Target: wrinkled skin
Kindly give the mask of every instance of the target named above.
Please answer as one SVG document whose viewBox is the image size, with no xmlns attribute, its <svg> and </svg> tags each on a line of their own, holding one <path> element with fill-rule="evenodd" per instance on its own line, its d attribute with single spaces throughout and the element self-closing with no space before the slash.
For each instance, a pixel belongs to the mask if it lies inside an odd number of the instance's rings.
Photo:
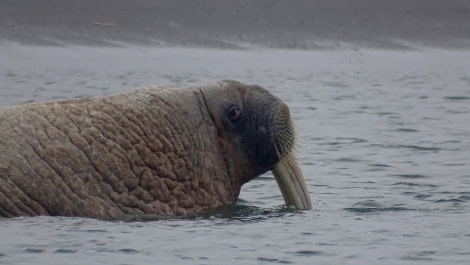
<svg viewBox="0 0 470 265">
<path fill-rule="evenodd" d="M 261 87 L 249 86 L 233 81 L 224 81 L 214 84 L 195 88 L 151 87 L 129 93 L 100 98 L 27 104 L 0 109 L 0 216 L 8 217 L 45 215 L 78 216 L 106 219 L 125 218 L 131 216 L 156 215 L 161 216 L 192 215 L 221 206 L 235 204 L 243 184 L 281 164 L 280 160 L 290 156 L 295 142 L 295 131 L 286 105 Z M 303 199 L 309 201 L 297 208 L 308 209 L 312 206 L 302 178 Z M 297 162 L 293 161 L 292 166 L 301 172 Z"/>
</svg>

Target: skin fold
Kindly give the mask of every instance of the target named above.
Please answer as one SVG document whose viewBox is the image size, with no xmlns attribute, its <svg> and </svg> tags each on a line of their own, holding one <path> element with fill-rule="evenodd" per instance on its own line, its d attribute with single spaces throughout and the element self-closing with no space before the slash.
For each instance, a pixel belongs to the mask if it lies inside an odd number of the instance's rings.
<svg viewBox="0 0 470 265">
<path fill-rule="evenodd" d="M 296 138 L 295 127 L 290 117 L 288 107 L 280 100 L 259 86 L 249 86 L 233 81 L 223 81 L 217 83 L 193 88 L 163 87 L 148 87 L 133 92 L 105 97 L 57 102 L 32 103 L 0 109 L 0 216 L 7 217 L 44 215 L 77 216 L 105 219 L 114 219 L 147 215 L 168 216 L 182 216 L 193 215 L 219 207 L 236 203 L 243 184 L 276 167 L 275 176 L 284 179 L 295 179 L 280 187 L 286 202 L 300 209 L 311 209 L 311 203 L 305 183 L 293 151 Z"/>
</svg>

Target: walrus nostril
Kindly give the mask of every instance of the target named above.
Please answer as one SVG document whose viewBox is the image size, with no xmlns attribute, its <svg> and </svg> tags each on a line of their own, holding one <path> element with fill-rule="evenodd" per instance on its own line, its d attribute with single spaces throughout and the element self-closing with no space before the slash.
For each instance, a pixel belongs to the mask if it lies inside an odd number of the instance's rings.
<svg viewBox="0 0 470 265">
<path fill-rule="evenodd" d="M 290 116 L 290 112 L 288 107 L 285 103 L 281 102 L 279 108 L 278 112 L 284 116 L 284 117 L 289 118 Z"/>
<path fill-rule="evenodd" d="M 281 102 L 278 108 L 276 115 L 275 123 L 277 129 L 281 129 L 281 130 L 290 126 L 290 112 L 288 107 L 285 103 Z"/>
</svg>

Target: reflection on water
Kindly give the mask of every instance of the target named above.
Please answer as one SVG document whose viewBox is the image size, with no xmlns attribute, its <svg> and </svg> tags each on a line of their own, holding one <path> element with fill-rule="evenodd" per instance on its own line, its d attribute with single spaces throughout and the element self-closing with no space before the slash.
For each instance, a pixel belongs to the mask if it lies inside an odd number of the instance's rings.
<svg viewBox="0 0 470 265">
<path fill-rule="evenodd" d="M 302 134 L 300 150 L 303 170 L 314 204 L 314 210 L 301 212 L 283 205 L 283 199 L 272 176 L 268 173 L 243 187 L 238 205 L 224 208 L 197 217 L 135 220 L 109 222 L 90 219 L 41 217 L 0 220 L 0 236 L 6 240 L 0 240 L 0 264 L 78 264 L 102 262 L 120 264 L 160 263 L 165 264 L 256 264 L 269 263 L 370 264 L 466 264 L 470 258 L 468 222 L 470 218 L 470 126 L 469 52 L 462 50 L 383 51 L 371 50 L 319 51 L 284 51 L 280 50 L 230 51 L 199 49 L 103 48 L 83 47 L 24 47 L 12 45 L 0 48 L 0 106 L 38 101 L 106 95 L 126 91 L 150 84 L 196 85 L 223 79 L 234 79 L 244 82 L 262 85 L 281 98 L 289 105 Z"/>
</svg>

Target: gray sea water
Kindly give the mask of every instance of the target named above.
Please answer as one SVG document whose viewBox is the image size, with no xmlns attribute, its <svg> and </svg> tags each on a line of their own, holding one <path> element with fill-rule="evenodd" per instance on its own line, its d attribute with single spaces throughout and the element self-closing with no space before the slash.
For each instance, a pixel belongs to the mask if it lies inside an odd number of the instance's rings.
<svg viewBox="0 0 470 265">
<path fill-rule="evenodd" d="M 263 86 L 288 104 L 302 134 L 300 147 L 301 163 L 314 206 L 312 211 L 298 211 L 284 206 L 281 194 L 272 175 L 266 174 L 244 186 L 237 206 L 205 216 L 154 221 L 114 222 L 80 218 L 45 217 L 0 219 L 0 264 L 328 264 L 470 264 L 470 51 L 421 48 L 406 50 L 345 49 L 336 51 L 230 50 L 125 47 L 115 48 L 74 46 L 60 47 L 21 46 L 8 43 L 0 46 L 0 107 L 27 102 L 106 95 L 131 90 L 149 84 L 198 85 L 223 79 L 232 79 Z"/>
</svg>

